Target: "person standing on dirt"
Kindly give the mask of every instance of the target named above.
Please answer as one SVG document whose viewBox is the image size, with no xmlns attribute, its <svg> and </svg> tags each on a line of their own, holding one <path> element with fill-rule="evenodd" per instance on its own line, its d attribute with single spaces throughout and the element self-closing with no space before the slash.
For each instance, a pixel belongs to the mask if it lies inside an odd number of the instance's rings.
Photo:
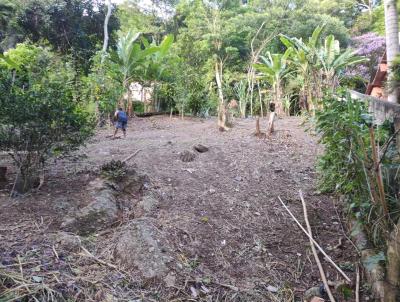
<svg viewBox="0 0 400 302">
<path fill-rule="evenodd" d="M 116 121 L 115 126 L 115 131 L 113 137 L 114 138 L 115 138 L 118 131 L 118 129 L 122 129 L 122 131 L 125 139 L 126 135 L 126 130 L 128 119 L 126 112 L 120 107 L 115 113 L 114 116 L 114 120 Z"/>
</svg>

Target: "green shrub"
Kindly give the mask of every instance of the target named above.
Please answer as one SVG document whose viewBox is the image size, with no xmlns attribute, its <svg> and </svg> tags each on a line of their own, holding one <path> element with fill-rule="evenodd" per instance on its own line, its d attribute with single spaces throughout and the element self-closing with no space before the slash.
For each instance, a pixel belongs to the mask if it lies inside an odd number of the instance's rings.
<svg viewBox="0 0 400 302">
<path fill-rule="evenodd" d="M 327 96 L 323 101 L 323 110 L 316 112 L 316 129 L 320 137 L 320 141 L 324 146 L 324 152 L 318 159 L 317 168 L 319 175 L 319 186 L 321 191 L 338 193 L 346 196 L 350 201 L 348 205 L 353 214 L 360 219 L 376 242 L 383 243 L 387 228 L 384 204 L 386 204 L 390 214 L 398 211 L 396 204 L 392 202 L 388 185 L 389 180 L 385 179 L 380 183 L 377 176 L 376 163 L 373 158 L 372 136 L 376 146 L 384 146 L 387 142 L 391 132 L 390 127 L 386 124 L 378 127 L 373 125 L 372 117 L 368 113 L 367 104 L 358 100 L 354 100 L 347 94 L 341 93 L 337 96 Z M 387 164 L 394 163 L 393 157 L 387 152 L 385 157 L 380 152 L 380 167 Z M 380 194 L 379 188 L 384 188 L 384 195 Z"/>
<path fill-rule="evenodd" d="M 101 172 L 102 176 L 106 178 L 111 180 L 120 181 L 123 179 L 127 172 L 127 167 L 125 162 L 118 160 L 110 160 L 112 161 L 106 163 L 102 165 L 101 170 Z"/>
<path fill-rule="evenodd" d="M 22 192 L 28 191 L 36 184 L 38 170 L 49 157 L 69 152 L 84 144 L 93 131 L 93 124 L 90 114 L 85 111 L 84 107 L 75 99 L 76 89 L 74 80 L 75 75 L 67 64 L 61 63 L 58 57 L 47 50 L 39 47 L 31 46 L 33 54 L 27 63 L 16 70 L 11 70 L 5 66 L 0 67 L 0 150 L 10 153 L 19 170 L 16 190 Z M 14 61 L 19 62 L 18 58 L 13 57 Z"/>
</svg>

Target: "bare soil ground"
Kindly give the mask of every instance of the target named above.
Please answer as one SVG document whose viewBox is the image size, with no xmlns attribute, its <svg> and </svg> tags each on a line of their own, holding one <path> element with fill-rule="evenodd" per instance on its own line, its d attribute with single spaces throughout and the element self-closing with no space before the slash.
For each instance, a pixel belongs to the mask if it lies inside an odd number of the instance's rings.
<svg viewBox="0 0 400 302">
<path fill-rule="evenodd" d="M 350 242 L 346 239 L 341 220 L 341 207 L 334 198 L 317 192 L 315 167 L 316 157 L 320 150 L 315 138 L 304 132 L 300 119 L 292 117 L 276 121 L 276 133 L 270 138 L 261 139 L 254 136 L 255 120 L 237 120 L 233 129 L 228 132 L 218 132 L 215 120 L 187 119 L 183 121 L 164 117 L 131 119 L 126 139 L 110 140 L 111 129 L 101 130 L 85 147 L 71 156 L 49 163 L 45 185 L 37 192 L 11 199 L 7 190 L 1 192 L 0 203 L 0 301 L 19 299 L 17 295 L 47 300 L 61 301 L 60 293 L 72 301 L 301 301 L 305 289 L 322 284 L 307 238 L 293 222 L 278 200 L 279 195 L 302 223 L 304 221 L 298 191 L 302 190 L 308 205 L 309 214 L 315 238 L 333 259 L 355 281 L 354 267 L 357 261 L 357 254 Z M 81 238 L 81 243 L 94 257 L 80 250 L 65 250 L 56 245 L 54 237 L 66 215 L 85 204 L 85 186 L 99 174 L 99 167 L 112 159 L 124 159 L 138 149 L 142 150 L 129 163 L 151 179 L 144 190 L 157 195 L 160 204 L 145 215 L 154 218 L 156 228 L 165 233 L 171 258 L 168 277 L 147 279 L 132 271 L 128 272 L 116 266 L 108 245 L 115 232 L 135 217 L 135 212 L 121 210 L 121 218 L 113 226 L 93 235 Z M 339 281 L 344 279 L 321 258 L 330 281 Z M 182 162 L 178 154 L 188 149 L 197 155 L 193 162 Z M 210 148 L 208 152 L 198 153 L 191 148 L 196 144 L 202 144 Z M 133 196 L 123 203 L 137 203 L 141 196 Z M 11 172 L 8 176 L 12 182 L 13 176 Z M 266 128 L 266 119 L 261 126 Z"/>
</svg>

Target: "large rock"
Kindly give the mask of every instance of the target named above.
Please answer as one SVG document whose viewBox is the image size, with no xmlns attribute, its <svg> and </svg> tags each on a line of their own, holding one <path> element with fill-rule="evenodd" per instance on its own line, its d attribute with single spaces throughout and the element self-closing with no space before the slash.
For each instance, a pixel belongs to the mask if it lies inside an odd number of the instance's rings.
<svg viewBox="0 0 400 302">
<path fill-rule="evenodd" d="M 155 220 L 148 218 L 139 218 L 126 225 L 115 237 L 117 243 L 116 243 L 114 251 L 114 258 L 121 266 L 128 270 L 138 270 L 143 277 L 148 278 L 161 278 L 168 274 L 168 270 L 167 264 L 171 261 L 171 257 L 167 255 L 168 248 L 166 247 L 166 243 L 161 231 L 154 226 Z"/>
<path fill-rule="evenodd" d="M 74 217 L 69 217 L 62 223 L 61 228 L 64 230 L 82 235 L 86 235 L 104 228 L 110 225 L 118 219 L 118 208 L 116 202 L 116 197 L 117 191 L 112 185 L 105 180 L 99 178 L 89 183 L 87 190 L 89 193 L 89 203 L 79 211 L 78 211 Z"/>
<path fill-rule="evenodd" d="M 63 230 L 76 233 L 80 235 L 86 235 L 103 229 L 108 227 L 118 219 L 119 210 L 117 204 L 117 198 L 119 194 L 139 195 L 139 194 L 148 184 L 149 180 L 147 176 L 139 174 L 134 170 L 132 169 L 127 171 L 123 178 L 118 181 L 101 177 L 98 178 L 89 183 L 86 189 L 88 193 L 87 200 L 85 200 L 85 206 L 79 210 L 71 217 L 67 217 L 64 221 L 61 226 Z"/>
<path fill-rule="evenodd" d="M 159 201 L 153 194 L 149 194 L 144 196 L 143 196 L 141 200 L 138 203 L 135 209 L 135 217 L 141 217 L 141 216 L 149 214 L 155 210 L 159 205 Z"/>
</svg>

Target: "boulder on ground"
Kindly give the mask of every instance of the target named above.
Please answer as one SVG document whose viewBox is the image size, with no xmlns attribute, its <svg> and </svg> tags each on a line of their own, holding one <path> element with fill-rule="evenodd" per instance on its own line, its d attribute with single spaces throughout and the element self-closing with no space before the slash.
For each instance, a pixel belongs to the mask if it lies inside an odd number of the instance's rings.
<svg viewBox="0 0 400 302">
<path fill-rule="evenodd" d="M 114 258 L 119 264 L 127 270 L 138 270 L 143 277 L 148 278 L 161 278 L 168 274 L 169 271 L 167 265 L 171 261 L 171 257 L 167 255 L 167 250 L 165 240 L 162 235 L 161 231 L 154 226 L 155 220 L 148 218 L 139 218 L 126 225 L 121 231 L 116 234 L 115 241 Z"/>
<path fill-rule="evenodd" d="M 89 204 L 76 213 L 75 217 L 69 217 L 62 223 L 61 228 L 67 231 L 76 233 L 80 235 L 86 235 L 104 228 L 110 225 L 118 219 L 118 208 L 116 202 L 116 190 L 108 184 L 108 182 L 102 179 L 97 179 L 88 184 L 89 198 Z"/>
<path fill-rule="evenodd" d="M 88 193 L 88 197 L 85 203 L 86 205 L 78 211 L 71 217 L 67 217 L 64 221 L 61 226 L 63 230 L 79 234 L 80 235 L 86 235 L 103 229 L 110 226 L 112 224 L 118 219 L 119 210 L 117 204 L 117 196 L 122 193 L 126 193 L 132 195 L 137 194 L 148 184 L 149 180 L 147 176 L 138 174 L 135 170 L 131 169 L 132 170 L 127 170 L 123 177 L 118 181 L 101 177 L 98 178 L 89 183 L 86 190 Z"/>
<path fill-rule="evenodd" d="M 150 213 L 154 210 L 159 206 L 159 201 L 153 194 L 149 194 L 143 196 L 136 206 L 135 211 L 135 217 L 139 217 Z"/>
</svg>

